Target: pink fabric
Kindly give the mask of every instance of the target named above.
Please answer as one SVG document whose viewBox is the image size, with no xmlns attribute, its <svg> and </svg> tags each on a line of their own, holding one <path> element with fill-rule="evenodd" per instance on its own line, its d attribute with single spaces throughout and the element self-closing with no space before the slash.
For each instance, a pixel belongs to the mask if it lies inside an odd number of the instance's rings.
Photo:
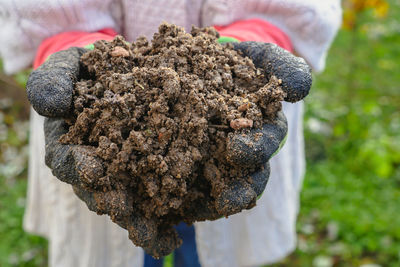
<svg viewBox="0 0 400 267">
<path fill-rule="evenodd" d="M 277 27 L 270 23 L 260 19 L 249 19 L 235 22 L 227 26 L 214 26 L 215 28 L 220 34 L 222 36 L 232 37 L 237 39 L 240 41 L 256 41 L 270 43 L 274 43 L 287 50 L 293 53 L 293 47 L 291 42 L 288 36 Z"/>
<path fill-rule="evenodd" d="M 250 19 L 235 22 L 227 26 L 214 26 L 222 36 L 234 37 L 240 41 L 256 41 L 274 43 L 291 52 L 293 51 L 293 47 L 288 36 L 277 27 L 270 23 L 260 19 Z M 33 65 L 34 70 L 41 65 L 50 55 L 56 52 L 67 49 L 74 46 L 81 47 L 93 43 L 98 40 L 112 40 L 117 34 L 112 28 L 106 28 L 97 32 L 91 33 L 79 31 L 61 33 L 46 39 L 42 43 L 39 47 Z"/>
<path fill-rule="evenodd" d="M 39 47 L 33 64 L 33 68 L 35 69 L 41 65 L 50 55 L 56 52 L 67 49 L 71 47 L 83 47 L 89 44 L 91 44 L 98 40 L 112 40 L 117 34 L 113 29 L 109 28 L 105 28 L 97 32 L 91 33 L 78 31 L 74 32 L 69 32 L 61 33 L 51 37 L 44 40 Z"/>
</svg>

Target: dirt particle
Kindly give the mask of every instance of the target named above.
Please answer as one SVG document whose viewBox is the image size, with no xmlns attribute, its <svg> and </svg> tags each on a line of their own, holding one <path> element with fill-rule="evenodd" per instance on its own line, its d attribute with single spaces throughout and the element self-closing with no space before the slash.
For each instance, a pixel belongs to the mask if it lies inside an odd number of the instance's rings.
<svg viewBox="0 0 400 267">
<path fill-rule="evenodd" d="M 230 123 L 230 127 L 235 130 L 238 130 L 244 128 L 252 128 L 253 126 L 253 120 L 248 119 L 244 118 L 241 118 L 233 120 Z"/>
<path fill-rule="evenodd" d="M 250 103 L 246 103 L 244 104 L 243 104 L 238 107 L 238 111 L 243 112 L 247 110 L 251 107 L 251 104 Z"/>
<path fill-rule="evenodd" d="M 129 52 L 127 50 L 120 46 L 116 46 L 110 53 L 111 56 L 114 57 L 129 57 Z"/>
</svg>

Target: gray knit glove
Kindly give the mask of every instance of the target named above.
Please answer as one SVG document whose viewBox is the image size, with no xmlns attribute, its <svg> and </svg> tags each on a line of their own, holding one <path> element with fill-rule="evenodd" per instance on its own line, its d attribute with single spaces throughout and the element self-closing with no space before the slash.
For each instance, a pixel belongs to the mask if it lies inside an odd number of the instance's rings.
<svg viewBox="0 0 400 267">
<path fill-rule="evenodd" d="M 27 92 L 28 98 L 35 110 L 41 115 L 46 116 L 44 127 L 46 146 L 45 162 L 55 176 L 60 180 L 72 185 L 76 195 L 87 204 L 88 208 L 98 214 L 108 214 L 115 223 L 128 230 L 130 239 L 138 246 L 142 246 L 147 253 L 157 257 L 168 255 L 180 242 L 176 233 L 172 228 L 161 233 L 156 229 L 157 224 L 134 212 L 133 207 L 124 204 L 130 201 L 127 193 L 121 190 L 102 191 L 102 189 L 96 190 L 96 186 L 101 186 L 104 175 L 104 169 L 101 160 L 94 156 L 95 147 L 80 145 L 66 145 L 59 142 L 60 137 L 68 131 L 68 127 L 63 118 L 68 117 L 72 111 L 73 92 L 75 83 L 81 76 L 86 74 L 86 69 L 80 65 L 80 57 L 88 50 L 74 47 L 51 55 L 49 59 L 37 69 L 31 73 L 27 83 Z"/>
<path fill-rule="evenodd" d="M 105 192 L 101 190 L 94 191 L 95 185 L 101 185 L 104 172 L 101 160 L 94 156 L 93 147 L 78 145 L 64 145 L 59 142 L 60 136 L 67 132 L 67 126 L 62 118 L 71 115 L 74 85 L 86 71 L 80 64 L 80 56 L 87 51 L 81 48 L 72 48 L 53 54 L 45 63 L 31 74 L 27 84 L 27 94 L 32 105 L 38 113 L 49 118 L 45 120 L 46 156 L 46 164 L 50 167 L 57 178 L 72 185 L 76 194 L 86 203 L 89 209 L 100 214 L 108 214 L 118 224 L 129 231 L 129 236 L 135 244 L 143 247 L 147 253 L 158 256 L 170 254 L 170 249 L 176 247 L 179 241 L 174 230 L 160 234 L 152 228 L 157 225 L 147 219 L 134 214 L 133 209 L 120 204 L 130 200 L 125 192 L 112 190 Z M 239 179 L 233 180 L 226 190 L 216 199 L 207 200 L 218 202 L 212 210 L 205 204 L 203 210 L 187 211 L 196 214 L 199 220 L 214 219 L 236 213 L 244 209 L 253 207 L 257 198 L 264 190 L 268 180 L 270 170 L 268 161 L 279 148 L 287 133 L 287 123 L 284 115 L 281 111 L 273 122 L 265 125 L 260 129 L 252 129 L 248 135 L 234 135 L 228 142 L 228 148 L 232 153 L 231 162 L 245 168 L 257 168 L 252 175 L 252 184 Z M 251 42 L 233 44 L 235 48 L 251 58 L 257 67 L 265 69 L 267 77 L 274 75 L 281 79 L 283 88 L 287 94 L 286 101 L 294 102 L 300 100 L 307 94 L 311 84 L 311 73 L 307 64 L 301 59 L 296 57 L 274 45 Z M 252 137 L 258 132 L 263 132 L 262 137 L 256 140 Z"/>
</svg>

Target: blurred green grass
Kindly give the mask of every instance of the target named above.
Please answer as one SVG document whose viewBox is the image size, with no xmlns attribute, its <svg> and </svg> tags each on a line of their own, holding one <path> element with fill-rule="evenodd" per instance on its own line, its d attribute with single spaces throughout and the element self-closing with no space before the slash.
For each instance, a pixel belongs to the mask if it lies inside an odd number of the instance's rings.
<svg viewBox="0 0 400 267">
<path fill-rule="evenodd" d="M 358 15 L 356 25 L 352 30 L 341 30 L 334 43 L 328 57 L 326 70 L 316 77 L 311 93 L 306 100 L 305 130 L 307 161 L 307 170 L 301 197 L 301 208 L 297 225 L 298 231 L 298 246 L 296 251 L 276 266 L 360 266 L 364 264 L 377 264 L 381 266 L 400 266 L 400 89 L 400 76 L 398 72 L 400 57 L 400 1 L 388 1 L 390 5 L 387 17 L 382 19 L 376 19 L 373 10 L 366 9 Z"/>
<path fill-rule="evenodd" d="M 0 266 L 47 266 L 47 241 L 42 238 L 25 233 L 22 229 L 22 220 L 25 206 L 27 185 L 26 178 L 27 174 L 28 146 L 29 129 L 28 114 L 29 110 L 23 89 L 11 79 L 2 75 L 0 83 L 0 194 Z"/>
<path fill-rule="evenodd" d="M 298 223 L 298 246 L 296 251 L 275 266 L 314 266 L 318 267 L 341 266 L 360 266 L 368 264 L 377 264 L 381 266 L 400 266 L 400 84 L 398 69 L 400 58 L 400 4 L 398 0 L 391 0 L 387 18 L 376 19 L 373 10 L 366 10 L 357 15 L 357 22 L 353 30 L 341 30 L 329 53 L 326 70 L 315 77 L 312 91 L 306 102 L 305 130 L 307 159 L 307 171 L 301 196 L 301 207 Z M 47 243 L 44 239 L 26 234 L 22 229 L 22 218 L 25 202 L 28 128 L 26 110 L 26 100 L 13 89 L 8 96 L 3 89 L 6 84 L 0 82 L 0 180 L 0 266 L 47 266 Z M 21 74 L 15 79 L 23 83 L 26 74 Z M 171 267 L 171 257 L 166 265 Z"/>
</svg>

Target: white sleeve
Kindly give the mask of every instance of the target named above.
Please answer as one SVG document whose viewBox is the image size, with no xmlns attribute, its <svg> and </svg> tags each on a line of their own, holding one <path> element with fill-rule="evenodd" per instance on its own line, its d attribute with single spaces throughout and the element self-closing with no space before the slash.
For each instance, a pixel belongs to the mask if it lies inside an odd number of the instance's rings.
<svg viewBox="0 0 400 267">
<path fill-rule="evenodd" d="M 320 71 L 324 69 L 326 56 L 328 50 L 341 24 L 342 11 L 340 3 L 340 0 L 250 0 L 246 1 L 240 0 L 207 0 L 204 6 L 202 19 L 205 24 L 212 25 L 224 25 L 232 23 L 234 21 L 251 18 L 261 18 L 275 25 L 288 35 L 292 42 L 295 51 L 301 56 L 305 58 L 315 71 Z"/>
<path fill-rule="evenodd" d="M 4 71 L 9 74 L 16 72 L 31 65 L 38 47 L 43 40 L 56 34 L 67 31 L 94 31 L 109 27 L 119 30 L 119 23 L 118 12 L 119 6 L 118 1 L 106 0 L 99 1 L 95 0 L 25 0 L 21 1 L 15 0 L 2 0 L 0 3 L 0 34 L 1 38 L 0 47 L 0 57 L 2 58 L 4 66 Z"/>
</svg>

